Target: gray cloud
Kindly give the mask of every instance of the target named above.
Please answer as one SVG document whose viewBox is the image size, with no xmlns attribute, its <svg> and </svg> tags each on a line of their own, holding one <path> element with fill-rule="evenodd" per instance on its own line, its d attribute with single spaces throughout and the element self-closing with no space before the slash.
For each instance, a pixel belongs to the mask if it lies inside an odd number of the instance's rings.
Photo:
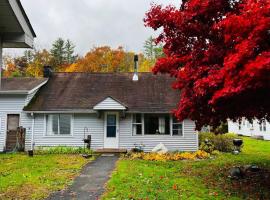
<svg viewBox="0 0 270 200">
<path fill-rule="evenodd" d="M 149 10 L 151 2 L 165 5 L 170 4 L 179 5 L 182 0 L 21 0 L 28 16 L 37 35 L 35 42 L 39 48 L 49 48 L 52 42 L 58 37 L 69 38 L 76 44 L 76 51 L 81 55 L 85 54 L 92 46 L 108 45 L 115 47 L 122 45 L 128 50 L 137 52 L 142 51 L 143 43 L 149 36 L 155 34 L 152 30 L 144 27 L 143 20 L 145 12 Z"/>
</svg>

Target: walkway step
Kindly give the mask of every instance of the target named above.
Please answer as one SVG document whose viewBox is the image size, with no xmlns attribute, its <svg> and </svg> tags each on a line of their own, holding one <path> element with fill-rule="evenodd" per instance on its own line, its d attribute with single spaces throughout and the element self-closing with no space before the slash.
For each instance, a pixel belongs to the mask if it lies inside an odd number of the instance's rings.
<svg viewBox="0 0 270 200">
<path fill-rule="evenodd" d="M 95 160 L 87 164 L 83 169 L 80 175 L 76 178 L 71 186 L 63 191 L 59 191 L 53 194 L 46 199 L 49 200 L 97 200 L 104 192 L 104 185 L 109 179 L 112 172 L 115 167 L 115 164 L 118 159 L 118 156 L 113 154 L 112 156 L 100 156 Z"/>
<path fill-rule="evenodd" d="M 102 149 L 98 149 L 94 152 L 101 153 L 127 153 L 127 149 L 114 149 L 108 148 L 104 148 Z"/>
</svg>

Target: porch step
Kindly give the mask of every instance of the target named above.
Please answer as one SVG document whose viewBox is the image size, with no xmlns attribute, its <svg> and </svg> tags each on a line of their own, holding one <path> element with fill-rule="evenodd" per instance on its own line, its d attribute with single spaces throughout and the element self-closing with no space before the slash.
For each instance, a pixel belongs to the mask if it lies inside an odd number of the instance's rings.
<svg viewBox="0 0 270 200">
<path fill-rule="evenodd" d="M 127 149 L 114 149 L 108 148 L 104 148 L 102 149 L 98 149 L 94 152 L 99 153 L 127 153 Z"/>
</svg>

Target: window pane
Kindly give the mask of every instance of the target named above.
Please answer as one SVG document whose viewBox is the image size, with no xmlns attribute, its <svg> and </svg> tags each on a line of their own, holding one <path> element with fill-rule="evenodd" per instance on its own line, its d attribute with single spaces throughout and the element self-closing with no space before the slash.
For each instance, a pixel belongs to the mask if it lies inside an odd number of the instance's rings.
<svg viewBox="0 0 270 200">
<path fill-rule="evenodd" d="M 133 129 L 132 127 L 133 131 L 132 129 L 133 135 L 142 135 L 142 125 L 140 124 L 133 124 Z"/>
<path fill-rule="evenodd" d="M 107 126 L 107 137 L 116 137 L 116 126 Z"/>
<path fill-rule="evenodd" d="M 175 117 L 173 117 L 173 123 L 182 123 Z"/>
<path fill-rule="evenodd" d="M 7 129 L 10 130 L 17 130 L 17 129 L 19 126 L 19 115 L 8 114 L 7 117 Z"/>
<path fill-rule="evenodd" d="M 159 117 L 156 115 L 145 114 L 144 116 L 145 130 L 145 134 L 158 134 L 159 130 Z"/>
<path fill-rule="evenodd" d="M 182 136 L 183 135 L 182 130 L 183 129 L 178 129 L 180 130 L 173 130 L 173 135 L 177 135 Z"/>
<path fill-rule="evenodd" d="M 116 115 L 110 114 L 108 114 L 107 117 L 107 124 L 108 126 L 112 126 L 116 125 Z"/>
<path fill-rule="evenodd" d="M 59 124 L 60 130 L 60 134 L 65 135 L 67 135 L 71 133 L 71 116 L 69 115 L 60 115 L 59 118 Z"/>
<path fill-rule="evenodd" d="M 58 134 L 58 119 L 59 115 L 53 115 L 51 116 L 52 124 L 52 133 L 54 134 Z"/>
<path fill-rule="evenodd" d="M 182 124 L 173 124 L 173 135 L 178 135 L 182 136 L 183 134 Z"/>
<path fill-rule="evenodd" d="M 134 114 L 133 117 L 133 123 L 142 123 L 142 115 L 140 114 Z"/>
<path fill-rule="evenodd" d="M 165 114 L 146 114 L 145 113 L 144 118 L 145 134 L 170 134 L 170 116 Z"/>
</svg>

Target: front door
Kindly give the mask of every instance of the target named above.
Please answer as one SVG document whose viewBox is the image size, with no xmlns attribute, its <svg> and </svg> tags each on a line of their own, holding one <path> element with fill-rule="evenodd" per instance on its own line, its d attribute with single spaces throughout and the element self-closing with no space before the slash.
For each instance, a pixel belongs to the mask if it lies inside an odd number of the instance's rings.
<svg viewBox="0 0 270 200">
<path fill-rule="evenodd" d="M 117 112 L 107 112 L 109 113 L 105 113 L 105 118 L 104 143 L 104 148 L 119 148 L 119 116 Z"/>
<path fill-rule="evenodd" d="M 6 146 L 6 150 L 9 151 L 13 151 L 16 146 L 17 139 L 16 134 L 17 136 L 17 128 L 19 127 L 20 115 L 18 114 L 8 114 L 7 117 L 7 129 Z"/>
</svg>

